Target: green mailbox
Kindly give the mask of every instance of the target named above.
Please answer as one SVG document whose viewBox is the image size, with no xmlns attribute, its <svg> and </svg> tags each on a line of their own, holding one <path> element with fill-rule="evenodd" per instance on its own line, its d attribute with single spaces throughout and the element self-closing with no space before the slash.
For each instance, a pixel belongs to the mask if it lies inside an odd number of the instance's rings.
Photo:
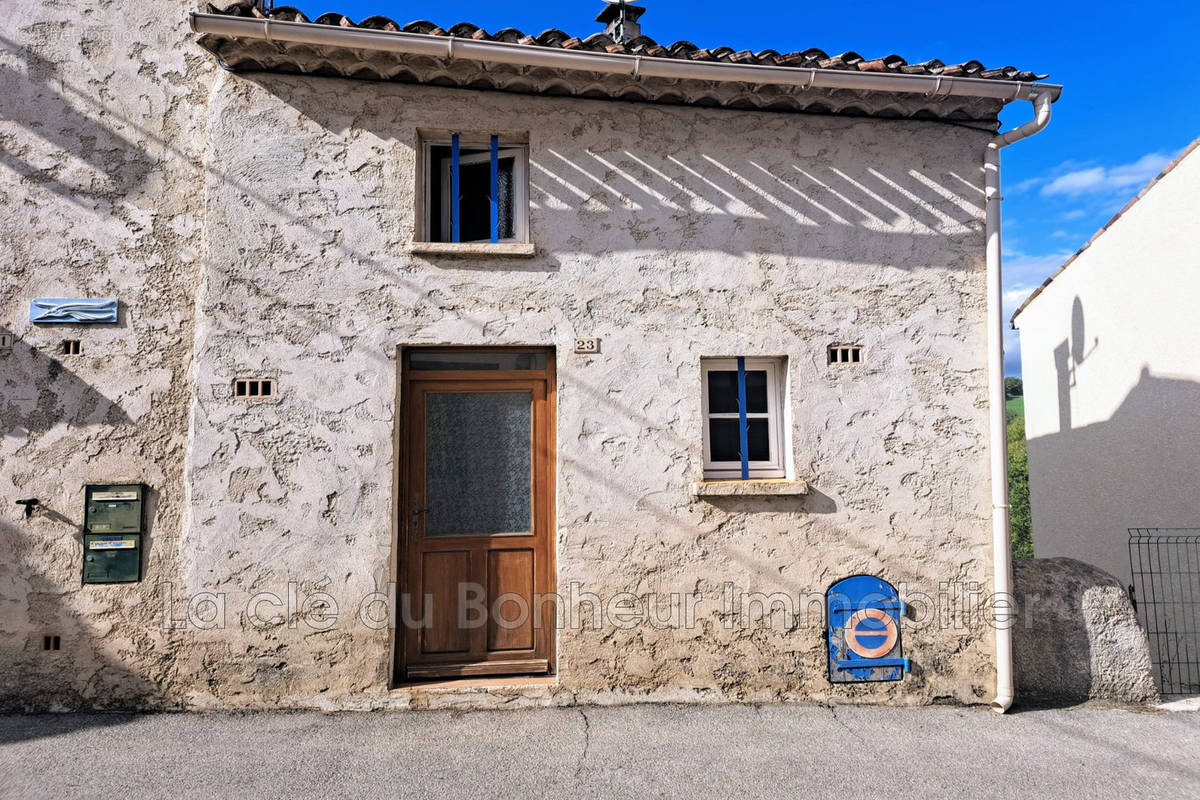
<svg viewBox="0 0 1200 800">
<path fill-rule="evenodd" d="M 83 584 L 138 582 L 141 578 L 142 548 L 142 536 L 144 532 L 144 506 L 146 487 L 141 484 L 89 485 L 85 492 Z"/>
<path fill-rule="evenodd" d="M 83 584 L 138 582 L 141 576 L 141 534 L 107 535 L 84 534 L 84 553 Z"/>
<path fill-rule="evenodd" d="M 140 484 L 106 485 L 87 486 L 85 490 L 86 513 L 85 518 L 85 531 L 89 533 L 143 533 L 145 486 Z"/>
</svg>

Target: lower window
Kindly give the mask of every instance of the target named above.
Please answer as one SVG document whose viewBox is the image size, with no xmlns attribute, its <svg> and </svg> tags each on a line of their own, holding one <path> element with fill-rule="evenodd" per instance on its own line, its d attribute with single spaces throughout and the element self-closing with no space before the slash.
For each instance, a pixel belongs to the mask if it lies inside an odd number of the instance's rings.
<svg viewBox="0 0 1200 800">
<path fill-rule="evenodd" d="M 704 420 L 704 477 L 710 479 L 785 478 L 783 421 L 785 364 L 783 359 L 754 357 L 704 358 L 701 363 L 703 390 L 702 408 Z"/>
</svg>

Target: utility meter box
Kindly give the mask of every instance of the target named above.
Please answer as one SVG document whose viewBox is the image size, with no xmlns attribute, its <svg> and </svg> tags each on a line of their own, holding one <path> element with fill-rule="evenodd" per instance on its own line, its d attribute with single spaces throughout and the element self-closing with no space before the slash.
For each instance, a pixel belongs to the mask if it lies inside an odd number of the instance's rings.
<svg viewBox="0 0 1200 800">
<path fill-rule="evenodd" d="M 109 535 L 84 534 L 84 551 L 83 584 L 138 582 L 141 577 L 141 534 Z"/>
<path fill-rule="evenodd" d="M 83 584 L 136 582 L 141 579 L 142 543 L 144 528 L 146 487 L 140 484 L 90 485 L 85 488 Z"/>
</svg>

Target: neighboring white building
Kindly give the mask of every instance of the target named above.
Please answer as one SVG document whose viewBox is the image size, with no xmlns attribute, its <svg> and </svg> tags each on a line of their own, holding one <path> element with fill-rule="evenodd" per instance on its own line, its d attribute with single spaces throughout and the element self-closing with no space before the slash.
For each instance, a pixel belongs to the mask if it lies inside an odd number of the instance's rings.
<svg viewBox="0 0 1200 800">
<path fill-rule="evenodd" d="M 1200 211 L 1200 139 L 1171 164 L 1019 308 L 1012 321 L 1020 331 L 1034 544 L 1037 557 L 1070 556 L 1103 568 L 1129 584 L 1136 582 L 1130 554 L 1130 528 L 1200 528 Z M 1153 553 L 1153 572 L 1200 572 L 1200 547 L 1173 546 Z M 1200 600 L 1200 588 L 1188 586 L 1197 576 L 1184 574 L 1152 582 L 1136 594 L 1192 589 Z M 1161 619 L 1147 621 L 1153 641 L 1156 627 L 1167 624 Z M 1144 614 L 1154 598 L 1136 595 Z"/>
</svg>

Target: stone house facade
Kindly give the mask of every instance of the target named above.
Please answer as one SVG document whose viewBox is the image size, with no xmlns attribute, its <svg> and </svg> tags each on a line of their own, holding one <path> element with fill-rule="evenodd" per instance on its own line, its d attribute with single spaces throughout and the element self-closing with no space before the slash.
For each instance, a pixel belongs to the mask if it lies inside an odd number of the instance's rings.
<svg viewBox="0 0 1200 800">
<path fill-rule="evenodd" d="M 110 2 L 21 3 L 3 19 L 3 80 L 15 114 L 1 123 L 0 242 L 9 268 L 0 288 L 1 322 L 13 345 L 0 359 L 0 483 L 9 497 L 40 500 L 29 519 L 11 502 L 0 521 L 0 694 L 6 707 L 386 707 L 709 698 L 983 702 L 995 673 L 986 599 L 991 581 L 982 155 L 1002 106 L 1037 78 L 1023 72 L 819 53 L 743 54 L 635 39 L 524 34 L 328 18 L 310 22 L 293 10 L 205 9 L 170 1 L 148 11 Z M 876 576 L 924 603 L 923 617 L 900 620 L 908 670 L 899 681 L 831 683 L 824 615 L 826 588 L 854 575 Z M 139 581 L 81 584 L 92 486 L 146 486 Z M 24 318 L 32 298 L 117 298 L 117 324 L 42 324 Z M 730 68 L 750 61 L 771 76 L 761 84 L 654 75 L 678 63 Z M 603 64 L 516 64 L 524 55 L 592 54 L 645 72 L 622 77 Z M 472 628 L 450 618 L 470 604 L 499 614 Z M 855 90 L 824 83 L 865 76 L 886 82 Z M 368 38 L 325 42 L 327 31 Z"/>
</svg>

